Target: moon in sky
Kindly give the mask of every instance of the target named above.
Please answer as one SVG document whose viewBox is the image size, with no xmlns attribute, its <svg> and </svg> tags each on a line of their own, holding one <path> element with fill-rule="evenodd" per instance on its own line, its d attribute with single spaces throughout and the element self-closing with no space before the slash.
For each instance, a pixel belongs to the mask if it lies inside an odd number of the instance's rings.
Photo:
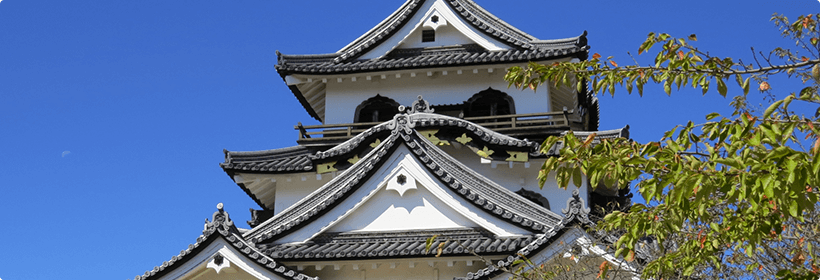
<svg viewBox="0 0 820 280">
<path fill-rule="evenodd" d="M 62 157 L 64 157 L 72 152 L 69 151 L 67 150 L 62 152 Z M 1 1 L 3 0 L 0 0 Z"/>
</svg>

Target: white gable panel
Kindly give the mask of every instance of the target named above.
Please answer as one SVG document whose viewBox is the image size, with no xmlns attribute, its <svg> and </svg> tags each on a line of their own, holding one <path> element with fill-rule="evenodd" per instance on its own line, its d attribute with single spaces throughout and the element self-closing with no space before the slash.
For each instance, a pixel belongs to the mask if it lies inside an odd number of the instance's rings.
<svg viewBox="0 0 820 280">
<path fill-rule="evenodd" d="M 461 227 L 479 227 L 501 237 L 518 236 L 532 233 L 526 230 L 495 217 L 462 198 L 450 189 L 442 184 L 420 164 L 407 147 L 402 142 L 379 169 L 361 186 L 335 207 L 309 224 L 279 239 L 275 243 L 280 244 L 305 242 L 322 233 L 345 231 L 372 231 L 387 227 L 388 219 L 403 216 L 405 218 L 412 217 L 414 222 L 398 223 L 406 229 L 433 229 L 450 228 L 454 225 Z M 416 181 L 415 188 L 397 187 L 387 188 L 389 180 L 395 180 L 398 175 L 405 175 L 408 184 Z M 433 219 L 428 223 L 424 223 L 423 217 Z M 367 210 L 382 209 L 372 213 Z M 390 202 L 397 197 L 402 199 Z M 396 222 L 389 222 L 395 226 Z M 402 196 L 407 196 L 407 200 Z"/>
<path fill-rule="evenodd" d="M 465 22 L 442 0 L 436 0 L 434 1 L 426 1 L 418 12 L 401 29 L 379 45 L 361 56 L 360 59 L 372 59 L 381 57 L 387 54 L 394 49 L 401 47 L 402 48 L 433 47 L 461 44 L 477 44 L 490 51 L 504 50 L 509 49 L 509 47 L 474 28 L 469 23 Z M 436 41 L 423 43 L 421 41 L 421 30 L 425 28 L 432 28 L 437 30 Z M 438 16 L 438 22 L 435 23 L 431 20 L 433 16 Z M 438 34 L 438 29 L 442 29 L 442 34 Z"/>
<path fill-rule="evenodd" d="M 215 240 L 191 259 L 181 266 L 162 276 L 159 280 L 175 280 L 179 279 L 190 280 L 198 280 L 207 279 L 212 280 L 247 279 L 270 280 L 286 280 L 275 274 L 260 266 L 254 261 L 248 259 L 238 252 L 221 237 Z M 217 265 L 214 261 L 214 257 L 218 254 L 223 256 L 222 264 Z"/>
<path fill-rule="evenodd" d="M 328 230 L 328 232 L 363 232 L 409 230 L 464 228 L 468 227 L 473 228 L 479 226 L 456 211 L 449 205 L 439 199 L 423 185 L 401 168 L 397 175 L 391 176 L 386 187 L 382 187 L 376 194 L 354 212 Z M 399 188 L 391 188 L 390 183 L 396 183 L 398 175 L 408 177 L 405 185 L 414 185 L 411 189 Z"/>
</svg>

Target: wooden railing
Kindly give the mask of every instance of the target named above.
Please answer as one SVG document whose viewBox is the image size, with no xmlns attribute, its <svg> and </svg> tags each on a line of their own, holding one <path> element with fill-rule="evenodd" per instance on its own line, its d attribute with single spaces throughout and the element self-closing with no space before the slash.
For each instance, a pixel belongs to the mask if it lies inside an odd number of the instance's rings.
<svg viewBox="0 0 820 280">
<path fill-rule="evenodd" d="M 480 125 L 494 131 L 506 134 L 522 134 L 535 132 L 539 131 L 565 129 L 575 128 L 569 116 L 574 112 L 571 111 L 564 111 L 560 112 L 551 112 L 524 114 L 502 115 L 474 117 L 467 117 L 463 119 Z M 303 126 L 300 121 L 294 128 L 299 131 L 299 142 L 327 141 L 346 140 L 382 122 L 351 123 Z"/>
</svg>

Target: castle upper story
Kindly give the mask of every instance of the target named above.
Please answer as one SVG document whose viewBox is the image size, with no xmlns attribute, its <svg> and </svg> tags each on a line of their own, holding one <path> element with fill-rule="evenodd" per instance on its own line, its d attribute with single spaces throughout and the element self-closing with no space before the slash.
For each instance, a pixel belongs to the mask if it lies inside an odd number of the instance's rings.
<svg viewBox="0 0 820 280">
<path fill-rule="evenodd" d="M 315 119 L 321 122 L 322 126 L 303 129 L 302 142 L 318 141 L 314 138 L 348 137 L 353 135 L 309 134 L 311 128 L 324 132 L 336 130 L 360 130 L 369 125 L 389 120 L 397 113 L 399 105 L 409 105 L 422 95 L 430 102 L 436 113 L 481 122 L 507 122 L 502 127 L 510 128 L 519 118 L 481 119 L 490 116 L 524 116 L 528 118 L 556 119 L 566 112 L 570 114 L 560 130 L 597 130 L 597 103 L 585 91 L 551 86 L 540 87 L 537 91 L 511 88 L 503 78 L 507 69 L 513 66 L 523 66 L 530 62 L 545 63 L 586 59 L 588 54 L 586 34 L 570 38 L 550 40 L 540 40 L 506 23 L 469 0 L 410 0 L 375 27 L 335 53 L 327 54 L 289 55 L 278 53 L 277 71 L 307 112 Z"/>
</svg>

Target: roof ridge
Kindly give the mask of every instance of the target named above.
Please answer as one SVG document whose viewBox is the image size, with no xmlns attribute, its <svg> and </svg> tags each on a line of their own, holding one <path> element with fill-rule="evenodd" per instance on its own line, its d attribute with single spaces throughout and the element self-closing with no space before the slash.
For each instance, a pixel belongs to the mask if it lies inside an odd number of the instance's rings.
<svg viewBox="0 0 820 280">
<path fill-rule="evenodd" d="M 336 64 L 351 58 L 357 57 L 366 51 L 382 43 L 387 38 L 403 27 L 407 22 L 407 20 L 415 14 L 426 0 L 408 0 L 402 6 L 380 23 L 338 51 L 339 56 L 332 61 Z"/>
<path fill-rule="evenodd" d="M 512 44 L 514 46 L 529 48 L 527 45 L 517 41 L 531 41 L 538 40 L 537 38 L 517 28 L 497 17 L 473 1 L 471 0 L 447 0 L 448 4 L 464 19 L 483 32 L 494 37 L 505 39 L 503 35 L 495 34 L 491 28 L 501 29 L 501 31 L 511 32 L 519 38 L 514 38 L 517 40 L 502 40 Z M 468 18 L 464 13 L 460 13 L 455 4 L 465 7 L 471 13 L 475 15 L 486 24 L 486 23 L 493 24 L 492 26 L 484 26 Z"/>
<path fill-rule="evenodd" d="M 289 267 L 275 261 L 272 257 L 268 256 L 257 250 L 253 244 L 244 240 L 220 202 L 217 206 L 217 211 L 212 214 L 212 221 L 206 220 L 202 234 L 196 239 L 196 243 L 189 245 L 187 249 L 183 250 L 177 255 L 166 261 L 160 266 L 156 266 L 151 270 L 146 272 L 142 275 L 137 275 L 133 280 L 143 280 L 154 279 L 163 275 L 171 271 L 186 262 L 199 253 L 220 235 L 234 249 L 242 254 L 250 260 L 255 262 L 269 271 L 286 279 L 303 280 L 318 280 L 318 278 L 299 273 Z"/>
</svg>

